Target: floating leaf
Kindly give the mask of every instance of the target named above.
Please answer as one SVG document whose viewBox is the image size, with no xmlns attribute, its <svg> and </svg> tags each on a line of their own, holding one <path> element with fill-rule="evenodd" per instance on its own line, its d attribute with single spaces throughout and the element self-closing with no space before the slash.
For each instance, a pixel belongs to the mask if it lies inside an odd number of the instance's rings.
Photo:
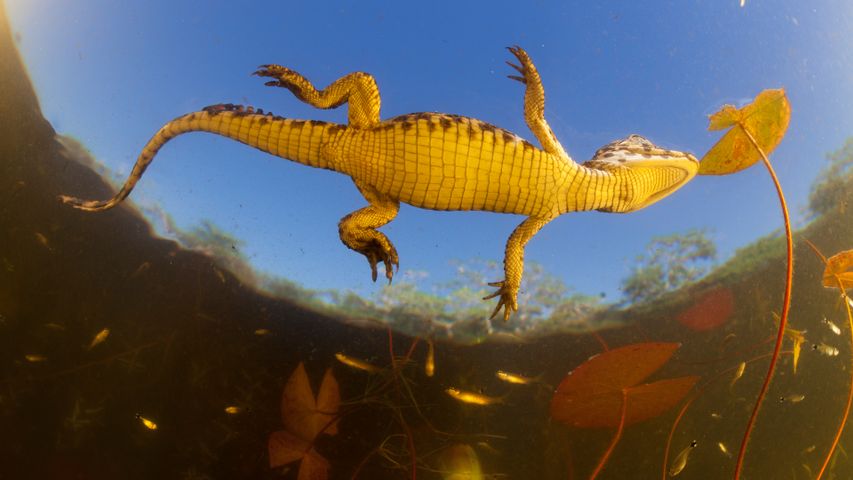
<svg viewBox="0 0 853 480">
<path fill-rule="evenodd" d="M 281 406 L 282 421 L 288 431 L 305 440 L 312 441 L 316 435 L 315 416 L 317 411 L 315 398 L 304 366 L 301 361 L 296 369 L 291 375 L 283 390 Z"/>
<path fill-rule="evenodd" d="M 316 432 L 321 432 L 331 435 L 335 435 L 338 433 L 337 422 L 331 423 L 337 414 L 340 403 L 340 393 L 338 384 L 332 372 L 331 367 L 325 372 L 317 398 L 316 406 L 317 412 L 315 416 L 315 426 Z"/>
<path fill-rule="evenodd" d="M 719 130 L 732 127 L 711 149 L 702 159 L 699 170 L 699 175 L 720 175 L 733 173 L 749 167 L 760 159 L 760 154 L 745 132 L 750 134 L 767 156 L 776 148 L 784 135 L 790 121 L 790 107 L 783 89 L 763 90 L 753 102 L 739 109 L 727 104 L 709 118 L 709 130 Z"/>
<path fill-rule="evenodd" d="M 551 403 L 551 416 L 556 420 L 579 428 L 616 427 L 620 424 L 624 389 L 627 401 L 624 424 L 628 425 L 658 416 L 678 403 L 689 391 L 699 378 L 693 376 L 670 379 L 645 384 L 637 385 L 663 366 L 680 345 L 675 343 L 645 343 L 632 345 L 608 351 L 589 359 L 567 375 L 557 389 Z"/>
<path fill-rule="evenodd" d="M 297 480 L 324 480 L 328 478 L 329 463 L 313 449 L 311 443 L 304 440 L 284 430 L 271 433 L 268 442 L 268 449 L 271 469 L 301 460 Z"/>
<path fill-rule="evenodd" d="M 839 288 L 839 280 L 843 289 L 853 288 L 853 250 L 848 250 L 839 253 L 826 260 L 826 267 L 823 274 L 823 286 L 830 288 Z"/>
<path fill-rule="evenodd" d="M 725 287 L 720 287 L 706 293 L 695 303 L 683 311 L 677 316 L 677 320 L 683 325 L 695 331 L 706 331 L 714 329 L 724 325 L 731 315 L 734 309 L 734 296 L 731 290 Z"/>
<path fill-rule="evenodd" d="M 300 362 L 288 381 L 284 388 L 281 405 L 282 421 L 288 431 L 307 441 L 312 441 L 320 431 L 333 435 L 337 433 L 337 425 L 326 426 L 337 414 L 340 401 L 339 387 L 330 369 L 326 371 L 320 390 L 318 400 L 315 399 L 304 365 Z"/>
<path fill-rule="evenodd" d="M 268 448 L 270 464 L 270 468 L 274 468 L 294 462 L 303 458 L 306 452 L 311 449 L 311 443 L 300 438 L 286 431 L 282 430 L 270 434 L 268 441 Z"/>
</svg>

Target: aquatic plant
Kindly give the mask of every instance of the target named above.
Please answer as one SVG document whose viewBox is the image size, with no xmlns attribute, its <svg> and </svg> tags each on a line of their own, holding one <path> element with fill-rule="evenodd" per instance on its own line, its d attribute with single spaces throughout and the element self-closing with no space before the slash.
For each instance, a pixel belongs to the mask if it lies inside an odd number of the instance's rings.
<svg viewBox="0 0 853 480">
<path fill-rule="evenodd" d="M 676 343 L 640 343 L 613 349 L 592 357 L 568 374 L 558 387 L 551 401 L 550 411 L 553 419 L 577 428 L 617 427 L 616 432 L 608 448 L 603 454 L 589 479 L 594 479 L 601 472 L 619 440 L 625 427 L 660 415 L 678 404 L 693 387 L 699 377 L 687 376 L 640 384 L 663 366 L 680 346 Z"/>
<path fill-rule="evenodd" d="M 842 297 L 846 313 L 851 336 L 851 346 L 853 344 L 853 300 L 846 294 L 846 290 L 853 287 L 853 250 L 847 250 L 839 253 L 827 259 L 811 241 L 805 241 L 825 265 L 822 281 L 823 286 L 829 288 L 838 288 Z M 834 436 L 832 444 L 816 477 L 819 480 L 823 475 L 839 444 L 840 438 L 846 425 L 853 402 L 853 360 L 851 360 L 851 375 L 844 413 Z"/>
<path fill-rule="evenodd" d="M 299 477 L 317 480 L 328 478 L 329 462 L 314 449 L 314 442 L 317 436 L 323 433 L 330 435 L 337 435 L 337 413 L 341 401 L 338 384 L 331 369 L 327 369 L 317 395 L 315 399 L 304 365 L 300 362 L 283 389 L 281 405 L 281 416 L 285 429 L 270 434 L 268 444 L 270 467 L 274 468 L 300 460 Z"/>
<path fill-rule="evenodd" d="M 783 89 L 763 91 L 749 104 L 739 109 L 727 104 L 710 117 L 709 131 L 731 128 L 711 149 L 701 160 L 699 175 L 717 175 L 734 173 L 749 167 L 758 161 L 762 160 L 774 184 L 783 214 L 787 252 L 786 280 L 780 319 L 773 354 L 763 383 L 746 426 L 738 454 L 734 477 L 739 480 L 743 465 L 746 450 L 757 416 L 770 385 L 784 339 L 790 305 L 793 275 L 793 240 L 787 204 L 780 184 L 767 155 L 778 145 L 784 135 L 790 120 L 790 107 Z"/>
</svg>

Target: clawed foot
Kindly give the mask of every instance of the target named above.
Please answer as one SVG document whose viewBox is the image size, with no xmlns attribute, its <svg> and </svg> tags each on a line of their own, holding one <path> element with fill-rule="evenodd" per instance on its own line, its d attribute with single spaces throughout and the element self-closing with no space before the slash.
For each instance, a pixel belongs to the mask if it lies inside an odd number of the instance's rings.
<svg viewBox="0 0 853 480">
<path fill-rule="evenodd" d="M 357 250 L 367 258 L 371 268 L 372 280 L 375 282 L 377 278 L 377 266 L 380 262 L 384 263 L 385 269 L 385 275 L 390 285 L 395 269 L 399 269 L 399 260 L 397 252 L 394 246 L 385 238 L 378 237 Z"/>
<path fill-rule="evenodd" d="M 484 301 L 492 298 L 499 297 L 499 300 L 497 305 L 490 317 L 490 320 L 494 318 L 503 307 L 504 311 L 504 321 L 508 321 L 511 313 L 518 310 L 517 299 L 518 288 L 514 287 L 508 286 L 506 281 L 490 282 L 489 286 L 495 287 L 499 288 L 496 292 L 483 298 Z"/>
<path fill-rule="evenodd" d="M 508 78 L 519 81 L 524 84 L 527 84 L 530 77 L 536 74 L 535 69 L 531 60 L 527 53 L 520 46 L 506 47 L 517 58 L 521 65 L 517 65 L 508 61 L 506 63 L 517 71 L 522 74 L 522 76 L 512 75 L 508 75 Z"/>
<path fill-rule="evenodd" d="M 253 72 L 254 76 L 274 78 L 275 80 L 265 82 L 265 85 L 270 86 L 286 88 L 292 92 L 298 97 L 300 97 L 301 85 L 298 84 L 305 82 L 304 76 L 286 67 L 275 64 L 268 64 L 266 65 L 261 65 L 257 71 Z"/>
</svg>

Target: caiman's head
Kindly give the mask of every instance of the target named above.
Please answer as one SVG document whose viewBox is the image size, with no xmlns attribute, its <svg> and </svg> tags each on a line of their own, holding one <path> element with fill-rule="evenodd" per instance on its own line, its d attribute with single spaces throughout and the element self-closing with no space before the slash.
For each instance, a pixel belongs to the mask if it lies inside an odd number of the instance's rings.
<svg viewBox="0 0 853 480">
<path fill-rule="evenodd" d="M 700 165 L 695 157 L 689 153 L 661 148 L 640 135 L 632 134 L 626 138 L 608 144 L 598 150 L 590 161 L 583 164 L 585 167 L 607 171 L 613 174 L 619 184 L 611 190 L 614 197 L 608 206 L 599 210 L 607 212 L 628 212 L 641 209 L 667 196 L 682 186 L 695 176 Z"/>
</svg>

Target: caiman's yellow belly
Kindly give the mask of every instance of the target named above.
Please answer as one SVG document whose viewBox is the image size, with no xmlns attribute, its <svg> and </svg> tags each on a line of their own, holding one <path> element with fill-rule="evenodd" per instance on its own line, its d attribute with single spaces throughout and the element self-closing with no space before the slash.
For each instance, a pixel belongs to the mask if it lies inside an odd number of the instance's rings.
<svg viewBox="0 0 853 480">
<path fill-rule="evenodd" d="M 341 160 L 338 170 L 373 186 L 380 192 L 400 201 L 417 207 L 438 210 L 480 210 L 531 215 L 552 209 L 556 167 L 551 157 L 513 134 L 474 119 L 440 114 L 413 114 L 384 122 L 374 129 L 348 132 L 337 142 Z"/>
</svg>

